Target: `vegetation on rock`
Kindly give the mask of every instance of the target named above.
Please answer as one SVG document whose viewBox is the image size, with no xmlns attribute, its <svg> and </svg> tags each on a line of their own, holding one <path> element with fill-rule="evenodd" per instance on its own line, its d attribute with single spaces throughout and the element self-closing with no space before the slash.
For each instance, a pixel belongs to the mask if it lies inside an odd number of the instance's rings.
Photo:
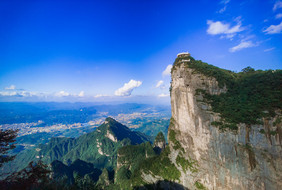
<svg viewBox="0 0 282 190">
<path fill-rule="evenodd" d="M 198 165 L 196 161 L 191 158 L 186 159 L 182 154 L 181 152 L 177 155 L 176 162 L 179 166 L 180 165 L 185 172 L 188 170 L 189 170 L 193 173 L 198 172 L 198 168 L 197 170 Z"/>
<path fill-rule="evenodd" d="M 213 125 L 220 126 L 222 129 L 227 128 L 237 130 L 237 124 L 241 123 L 250 124 L 260 124 L 263 117 L 274 117 L 276 114 L 275 110 L 281 110 L 282 106 L 282 70 L 268 70 L 264 71 L 260 70 L 255 71 L 253 68 L 248 67 L 242 70 L 242 72 L 237 73 L 216 67 L 195 59 L 190 56 L 185 58 L 176 58 L 172 71 L 176 69 L 176 67 L 182 64 L 181 59 L 190 59 L 190 62 L 184 63 L 187 68 L 193 69 L 195 73 L 202 74 L 208 77 L 212 77 L 216 79 L 220 88 L 227 87 L 227 92 L 219 95 L 212 95 L 203 90 L 197 91 L 203 95 L 205 101 L 211 105 L 214 112 L 220 113 L 222 120 L 213 123 Z"/>
</svg>

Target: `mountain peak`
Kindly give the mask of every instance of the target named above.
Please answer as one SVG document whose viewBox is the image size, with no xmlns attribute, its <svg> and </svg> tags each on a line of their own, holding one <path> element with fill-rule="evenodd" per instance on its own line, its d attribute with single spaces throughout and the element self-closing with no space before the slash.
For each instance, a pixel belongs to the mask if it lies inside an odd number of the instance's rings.
<svg viewBox="0 0 282 190">
<path fill-rule="evenodd" d="M 126 138 L 130 139 L 131 143 L 135 144 L 139 144 L 150 139 L 151 138 L 143 134 L 133 131 L 132 131 L 126 126 L 122 124 L 114 119 L 110 117 L 107 117 L 102 125 L 98 127 L 96 131 L 101 132 L 107 137 L 113 141 L 115 142 L 120 141 Z"/>
<path fill-rule="evenodd" d="M 107 117 L 105 120 L 105 122 L 113 122 L 118 123 L 116 120 L 111 117 Z"/>
</svg>

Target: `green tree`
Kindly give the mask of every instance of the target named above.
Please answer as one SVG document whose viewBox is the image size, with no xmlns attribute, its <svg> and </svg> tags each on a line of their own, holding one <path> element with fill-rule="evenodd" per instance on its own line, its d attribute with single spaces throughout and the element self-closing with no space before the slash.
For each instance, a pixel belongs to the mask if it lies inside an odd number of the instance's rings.
<svg viewBox="0 0 282 190">
<path fill-rule="evenodd" d="M 255 69 L 249 66 L 247 67 L 243 69 L 242 68 L 242 72 L 246 73 L 250 72 L 254 72 L 255 70 Z"/>
<path fill-rule="evenodd" d="M 6 130 L 0 129 L 0 167 L 5 163 L 10 161 L 14 159 L 16 157 L 8 154 L 9 150 L 11 150 L 15 148 L 16 147 L 14 143 L 17 136 L 17 134 L 18 130 L 11 130 L 13 129 Z"/>
<path fill-rule="evenodd" d="M 19 189 L 23 190 L 36 189 L 43 189 L 44 187 L 48 187 L 49 183 L 49 178 L 50 170 L 47 169 L 47 165 L 45 165 L 40 159 L 37 163 L 33 162 L 30 162 L 28 166 L 22 170 L 14 173 L 9 176 L 4 180 L 0 181 L 0 189 Z"/>
</svg>

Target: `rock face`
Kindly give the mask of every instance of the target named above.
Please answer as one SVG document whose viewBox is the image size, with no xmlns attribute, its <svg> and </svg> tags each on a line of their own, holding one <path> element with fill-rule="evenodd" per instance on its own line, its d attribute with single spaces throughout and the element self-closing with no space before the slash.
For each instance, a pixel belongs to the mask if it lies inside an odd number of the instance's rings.
<svg viewBox="0 0 282 190">
<path fill-rule="evenodd" d="M 224 190 L 239 189 L 253 190 L 262 189 L 281 189 L 282 183 L 282 172 L 281 123 L 275 126 L 272 123 L 277 118 L 263 119 L 263 125 L 250 125 L 240 124 L 237 131 L 226 130 L 222 131 L 217 127 L 211 125 L 212 121 L 216 121 L 220 118 L 219 114 L 212 112 L 210 106 L 202 101 L 203 97 L 197 93 L 197 89 L 202 89 L 211 94 L 218 94 L 227 92 L 226 87 L 219 88 L 218 83 L 215 78 L 210 77 L 194 72 L 194 70 L 186 66 L 187 63 L 177 64 L 172 71 L 171 96 L 171 103 L 172 117 L 168 135 L 171 151 L 170 160 L 177 166 L 181 173 L 180 183 L 184 186 L 190 189 L 220 189 Z M 179 155 L 189 161 L 190 167 L 183 169 L 177 162 Z M 260 132 L 263 128 L 266 131 L 277 131 L 277 133 L 272 135 Z"/>
</svg>

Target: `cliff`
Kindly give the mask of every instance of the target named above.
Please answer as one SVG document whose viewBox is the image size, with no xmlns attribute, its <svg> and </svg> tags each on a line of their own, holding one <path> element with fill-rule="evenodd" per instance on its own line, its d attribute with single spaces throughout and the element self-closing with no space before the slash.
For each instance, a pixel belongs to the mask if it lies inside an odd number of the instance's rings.
<svg viewBox="0 0 282 190">
<path fill-rule="evenodd" d="M 281 70 L 278 74 L 274 71 L 262 72 L 257 76 L 256 73 L 252 74 L 244 73 L 239 76 L 229 71 L 218 69 L 218 73 L 214 72 L 214 67 L 198 62 L 211 71 L 209 72 L 202 68 L 197 67 L 197 62 L 190 56 L 191 61 L 182 62 L 181 59 L 177 58 L 172 69 L 171 75 L 172 79 L 171 86 L 171 103 L 172 117 L 168 132 L 169 146 L 171 152 L 169 156 L 170 160 L 182 174 L 178 182 L 189 189 L 255 189 L 279 189 L 282 185 L 282 152 L 281 141 L 282 137 L 281 114 L 279 107 L 281 104 Z M 265 89 L 272 85 L 279 85 L 277 86 L 271 86 L 277 91 L 269 93 L 276 97 L 268 97 L 274 101 L 268 104 L 263 103 L 257 109 L 254 98 L 264 95 L 259 92 L 252 92 L 244 99 L 245 95 L 238 95 L 243 100 L 237 104 L 231 105 L 235 110 L 231 109 L 231 113 L 223 112 L 229 108 L 227 103 L 216 97 L 228 94 L 232 89 L 245 90 L 245 88 L 237 86 L 231 82 L 237 77 L 245 81 L 251 81 L 251 77 L 259 77 L 267 74 L 270 77 L 274 77 L 275 84 L 268 84 Z M 266 100 L 258 98 L 257 104 L 263 101 L 268 101 L 266 96 Z M 256 85 L 252 91 L 259 89 Z M 248 109 L 253 106 L 253 110 Z M 223 108 L 219 107 L 224 104 Z"/>
</svg>

